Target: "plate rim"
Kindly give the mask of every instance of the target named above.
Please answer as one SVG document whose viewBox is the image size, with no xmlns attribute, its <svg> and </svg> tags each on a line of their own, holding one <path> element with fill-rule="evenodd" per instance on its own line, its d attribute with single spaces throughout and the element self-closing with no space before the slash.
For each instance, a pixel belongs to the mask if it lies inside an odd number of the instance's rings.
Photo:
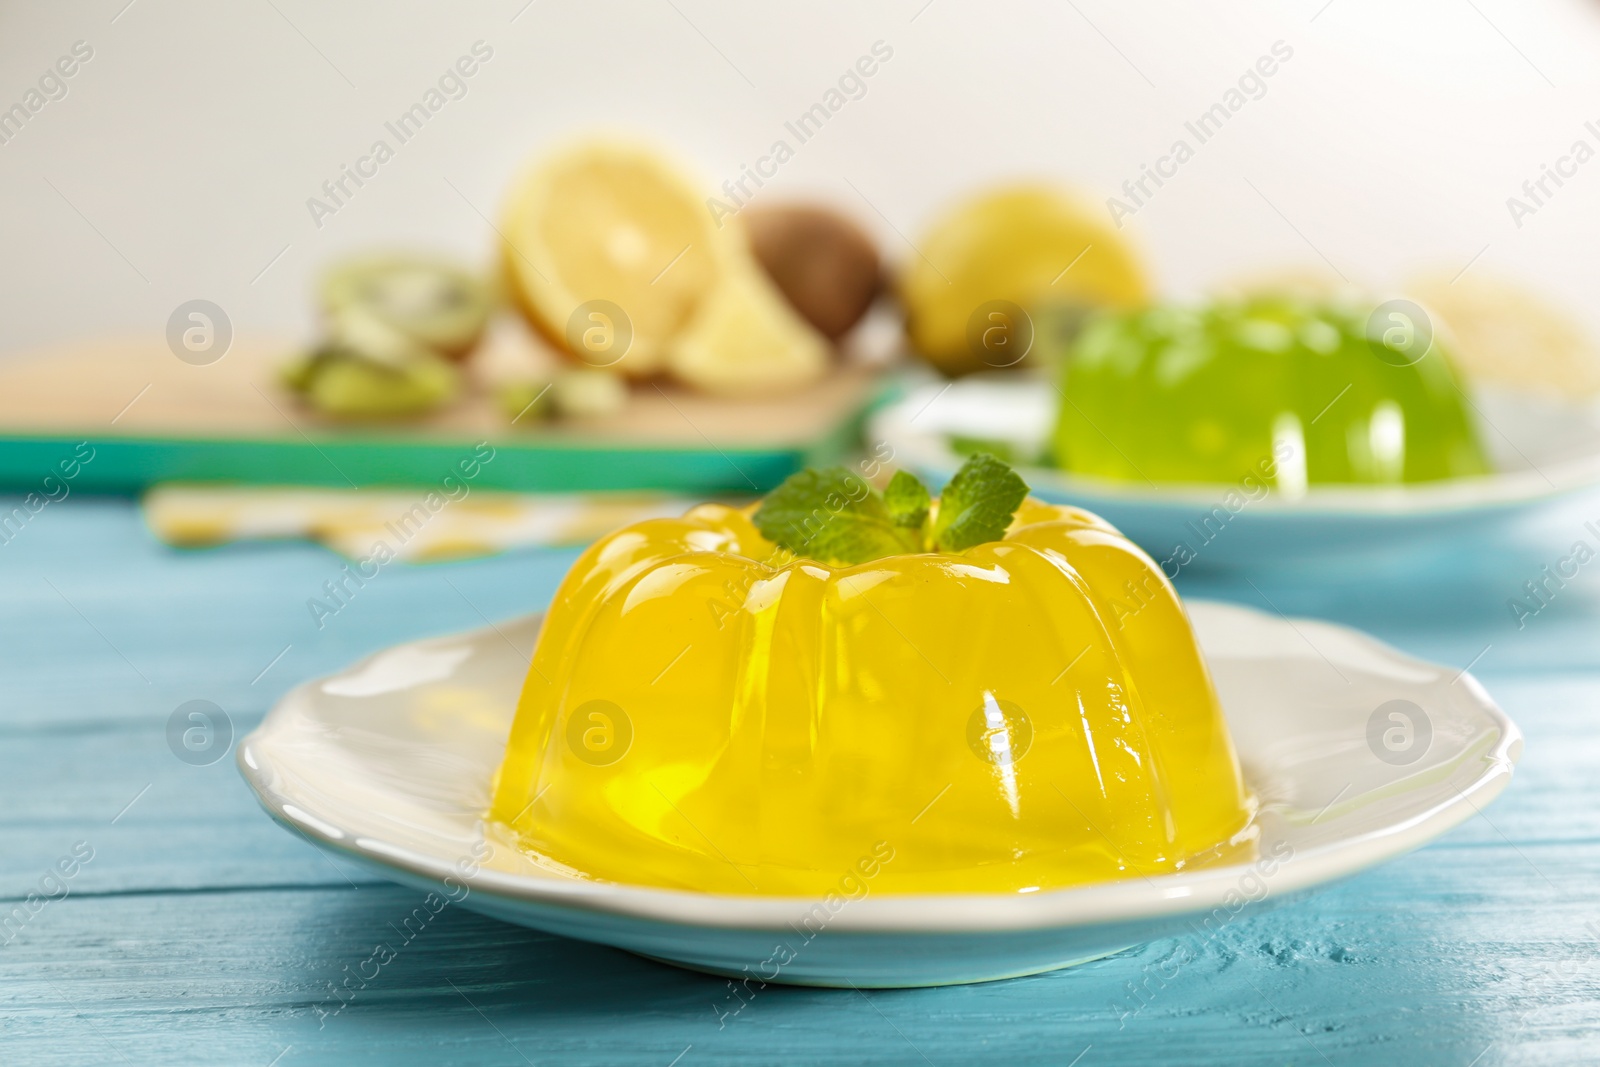
<svg viewBox="0 0 1600 1067">
<path fill-rule="evenodd" d="M 1523 506 L 1556 500 L 1600 485 L 1600 451 L 1550 461 L 1537 468 L 1384 487 L 1325 485 L 1308 487 L 1304 494 L 1290 498 L 1273 492 L 1251 501 L 1247 511 L 1265 521 L 1307 518 L 1391 519 L 1444 517 L 1510 511 Z M 1152 482 L 1148 484 L 1095 477 L 1035 464 L 1016 467 L 1035 492 L 1043 491 L 1093 508 L 1109 503 L 1125 507 L 1221 507 L 1221 497 L 1241 491 L 1241 482 Z M 913 389 L 869 414 L 869 434 L 886 442 L 914 466 L 943 480 L 951 475 L 964 459 L 930 432 L 911 429 L 898 418 L 919 396 Z"/>
<path fill-rule="evenodd" d="M 364 864 L 393 869 L 442 886 L 447 877 L 509 906 L 581 911 L 620 920 L 739 931 L 782 931 L 819 903 L 819 897 L 712 893 L 491 870 L 462 873 L 459 856 L 428 855 L 386 842 L 382 850 L 363 849 L 337 821 L 337 813 L 308 811 L 273 782 L 284 779 L 268 754 L 271 735 L 300 710 L 315 688 L 332 678 L 358 672 L 378 657 L 403 649 L 500 637 L 504 627 L 542 621 L 544 613 L 536 611 L 496 624 L 398 643 L 378 650 L 329 675 L 312 678 L 290 689 L 236 748 L 235 763 L 260 804 L 275 821 L 321 847 Z M 876 934 L 952 935 L 1017 932 L 1157 920 L 1221 909 L 1260 860 L 1027 893 L 867 894 L 830 915 L 828 931 Z M 1346 878 L 1413 851 L 1479 813 L 1510 783 L 1524 735 L 1471 673 L 1461 670 L 1454 681 L 1499 730 L 1499 736 L 1480 757 L 1483 769 L 1455 795 L 1401 821 L 1299 850 L 1269 876 L 1268 898 L 1283 898 Z M 1409 655 L 1358 629 L 1325 620 L 1274 615 L 1233 602 L 1191 597 L 1184 604 L 1218 606 L 1299 630 L 1334 631 L 1405 667 L 1448 673 L 1453 669 Z M 1474 757 L 1468 749 L 1451 766 L 1453 771 Z"/>
</svg>

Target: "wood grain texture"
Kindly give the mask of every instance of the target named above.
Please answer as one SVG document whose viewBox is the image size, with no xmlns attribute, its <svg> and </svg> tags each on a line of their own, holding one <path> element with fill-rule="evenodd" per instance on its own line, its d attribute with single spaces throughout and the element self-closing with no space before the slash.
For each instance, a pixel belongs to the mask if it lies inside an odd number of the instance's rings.
<svg viewBox="0 0 1600 1067">
<path fill-rule="evenodd" d="M 221 704 L 242 734 L 289 685 L 401 640 L 466 628 L 543 606 L 574 553 L 536 552 L 459 564 L 387 569 L 320 630 L 303 603 L 341 564 L 322 548 L 286 544 L 181 552 L 154 543 L 127 502 L 76 498 L 48 507 L 0 552 L 0 914 L 14 906 L 77 841 L 95 849 L 62 898 L 42 906 L 0 948 L 0 1061 L 9 1064 L 608 1064 L 643 1065 L 868 1063 L 995 1064 L 1331 1064 L 1475 1065 L 1595 1063 L 1600 1053 L 1600 739 L 1594 725 L 1600 689 L 1595 603 L 1581 585 L 1519 632 L 1502 604 L 1514 590 L 1464 579 L 1445 591 L 1370 589 L 1335 577 L 1314 589 L 1191 582 L 1187 591 L 1327 615 L 1366 628 L 1412 652 L 1474 668 L 1528 735 L 1524 761 L 1503 799 L 1435 845 L 1326 891 L 1236 920 L 1212 940 L 1169 939 L 1073 970 L 989 985 L 865 994 L 769 987 L 732 1017 L 725 982 L 446 908 L 342 1008 L 331 987 L 396 931 L 421 896 L 345 867 L 268 822 L 227 759 L 203 768 L 180 763 L 166 746 L 164 724 L 177 704 L 200 697 Z"/>
<path fill-rule="evenodd" d="M 858 368 L 841 370 L 806 388 L 779 395 L 728 400 L 665 382 L 634 387 L 625 408 L 615 414 L 560 424 L 540 424 L 530 419 L 513 428 L 487 386 L 471 379 L 461 401 L 426 417 L 395 424 L 362 425 L 330 419 L 305 407 L 278 380 L 276 369 L 294 346 L 241 341 L 216 363 L 197 367 L 180 361 L 158 340 L 114 340 L 57 348 L 12 358 L 0 365 L 0 434 L 82 438 L 121 437 L 262 439 L 299 443 L 303 432 L 318 440 L 383 437 L 465 444 L 479 440 L 618 445 L 647 443 L 698 448 L 708 441 L 725 448 L 805 444 L 826 434 L 863 400 L 873 375 Z"/>
</svg>

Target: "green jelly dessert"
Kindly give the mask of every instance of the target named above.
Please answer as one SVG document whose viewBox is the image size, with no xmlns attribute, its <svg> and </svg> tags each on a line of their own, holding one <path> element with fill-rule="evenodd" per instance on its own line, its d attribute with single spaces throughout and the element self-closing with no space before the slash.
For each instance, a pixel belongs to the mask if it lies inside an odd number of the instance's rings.
<svg viewBox="0 0 1600 1067">
<path fill-rule="evenodd" d="M 1161 306 L 1107 315 L 1092 322 L 1072 341 L 1063 356 L 1063 397 L 1055 437 L 1056 464 L 1073 473 L 1136 481 L 1234 483 L 1251 475 L 1290 495 L 1312 484 L 1397 484 L 1478 475 L 1491 471 L 1455 371 L 1419 307 L 1399 301 L 1373 308 L 1285 296 L 1260 296 L 1196 308 Z"/>
</svg>

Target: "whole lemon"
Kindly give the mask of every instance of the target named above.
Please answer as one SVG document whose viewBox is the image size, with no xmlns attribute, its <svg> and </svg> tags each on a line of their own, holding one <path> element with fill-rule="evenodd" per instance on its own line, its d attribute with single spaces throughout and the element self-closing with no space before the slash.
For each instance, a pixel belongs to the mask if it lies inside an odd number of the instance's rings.
<svg viewBox="0 0 1600 1067">
<path fill-rule="evenodd" d="M 1059 307 L 1079 311 L 1104 307 L 1125 308 L 1145 304 L 1148 290 L 1143 270 L 1133 250 L 1101 213 L 1064 191 L 1043 184 L 998 188 L 962 202 L 936 220 L 920 241 L 898 279 L 898 291 L 906 312 L 908 336 L 915 351 L 950 375 L 1022 364 L 1031 348 L 1035 314 Z"/>
</svg>

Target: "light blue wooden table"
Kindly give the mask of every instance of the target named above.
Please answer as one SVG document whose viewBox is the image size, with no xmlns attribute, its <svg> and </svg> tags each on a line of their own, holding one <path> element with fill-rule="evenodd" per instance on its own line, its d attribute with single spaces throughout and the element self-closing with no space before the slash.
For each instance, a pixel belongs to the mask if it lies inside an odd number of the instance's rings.
<svg viewBox="0 0 1600 1067">
<path fill-rule="evenodd" d="M 871 993 L 769 988 L 719 1028 L 723 981 L 448 909 L 338 1016 L 318 1021 L 328 990 L 411 910 L 421 895 L 342 867 L 266 819 L 227 758 L 197 767 L 176 759 L 164 735 L 172 710 L 191 699 L 215 701 L 245 733 L 289 685 L 399 641 L 541 608 L 575 553 L 555 550 L 447 566 L 387 569 L 319 633 L 304 604 L 340 567 L 333 554 L 308 545 L 243 546 L 180 554 L 155 544 L 128 501 L 73 498 L 45 509 L 0 551 L 0 911 L 55 895 L 0 935 L 0 1064 L 47 1064 L 623 1064 L 655 1067 L 766 1063 L 1101 1064 L 1574 1064 L 1600 1061 L 1600 637 L 1599 578 L 1584 573 L 1520 632 L 1504 603 L 1522 577 L 1490 577 L 1463 559 L 1431 590 L 1364 586 L 1328 574 L 1322 591 L 1189 580 L 1185 590 L 1349 621 L 1415 654 L 1473 668 L 1527 734 L 1526 756 L 1501 801 L 1433 846 L 1314 897 L 1231 925 L 1213 942 L 1163 941 L 1070 971 L 988 985 Z"/>
</svg>

